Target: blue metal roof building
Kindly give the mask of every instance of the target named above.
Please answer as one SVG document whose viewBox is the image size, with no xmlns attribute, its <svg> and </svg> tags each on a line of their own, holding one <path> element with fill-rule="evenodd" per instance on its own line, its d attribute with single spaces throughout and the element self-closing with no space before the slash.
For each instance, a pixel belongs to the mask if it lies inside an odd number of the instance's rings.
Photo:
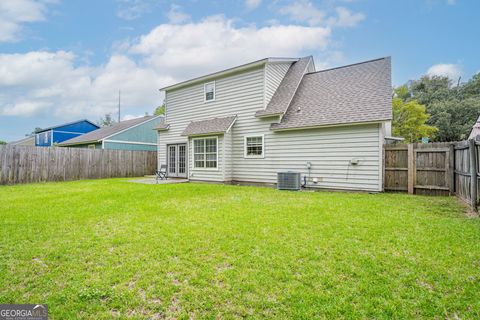
<svg viewBox="0 0 480 320">
<path fill-rule="evenodd" d="M 35 146 L 52 146 L 62 142 L 82 135 L 86 133 L 90 132 L 99 128 L 99 126 L 88 120 L 84 119 L 77 121 L 68 123 L 60 125 L 54 126 L 40 130 L 35 133 Z"/>
</svg>

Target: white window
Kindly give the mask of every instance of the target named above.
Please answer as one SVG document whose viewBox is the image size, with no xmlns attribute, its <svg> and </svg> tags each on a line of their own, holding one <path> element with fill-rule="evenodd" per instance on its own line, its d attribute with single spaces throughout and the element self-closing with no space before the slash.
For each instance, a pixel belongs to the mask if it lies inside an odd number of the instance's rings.
<svg viewBox="0 0 480 320">
<path fill-rule="evenodd" d="M 218 160 L 218 145 L 217 136 L 212 138 L 197 138 L 193 139 L 194 168 L 209 169 L 216 169 Z"/>
<path fill-rule="evenodd" d="M 95 149 L 96 148 L 95 144 L 91 144 L 87 146 L 89 147 L 87 148 L 91 149 Z"/>
<path fill-rule="evenodd" d="M 215 82 L 209 82 L 211 83 L 206 83 L 204 86 L 204 96 L 205 102 L 212 101 L 216 100 L 215 99 Z"/>
<path fill-rule="evenodd" d="M 262 135 L 258 135 L 254 136 L 247 136 L 245 137 L 244 146 L 244 156 L 247 158 L 263 158 L 264 156 L 264 136 Z"/>
<path fill-rule="evenodd" d="M 47 144 L 48 144 L 49 140 L 48 142 L 48 132 L 44 132 L 46 133 L 43 133 L 44 137 L 44 143 Z"/>
<path fill-rule="evenodd" d="M 36 134 L 36 144 L 39 145 L 40 143 L 40 135 L 38 134 Z"/>
</svg>

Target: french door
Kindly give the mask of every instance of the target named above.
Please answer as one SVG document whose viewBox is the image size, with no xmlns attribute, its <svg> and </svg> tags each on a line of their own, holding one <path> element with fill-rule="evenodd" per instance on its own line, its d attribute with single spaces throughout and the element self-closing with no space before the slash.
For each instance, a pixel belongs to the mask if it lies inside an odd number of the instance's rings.
<svg viewBox="0 0 480 320">
<path fill-rule="evenodd" d="M 167 172 L 169 177 L 178 177 L 187 178 L 187 152 L 186 144 L 171 144 L 167 146 Z"/>
</svg>

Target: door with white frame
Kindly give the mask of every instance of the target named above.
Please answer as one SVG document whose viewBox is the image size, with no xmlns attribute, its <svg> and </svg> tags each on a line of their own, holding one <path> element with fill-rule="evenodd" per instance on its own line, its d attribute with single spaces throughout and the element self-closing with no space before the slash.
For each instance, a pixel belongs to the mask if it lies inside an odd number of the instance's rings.
<svg viewBox="0 0 480 320">
<path fill-rule="evenodd" d="M 167 145 L 167 173 L 168 177 L 172 177 L 185 178 L 187 177 L 187 147 L 185 143 L 181 144 L 171 144 Z"/>
</svg>

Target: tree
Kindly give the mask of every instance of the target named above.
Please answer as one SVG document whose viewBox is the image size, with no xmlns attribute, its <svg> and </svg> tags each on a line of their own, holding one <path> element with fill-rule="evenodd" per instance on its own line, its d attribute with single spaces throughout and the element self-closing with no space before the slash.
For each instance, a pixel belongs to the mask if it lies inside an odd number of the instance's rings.
<svg viewBox="0 0 480 320">
<path fill-rule="evenodd" d="M 115 123 L 115 121 L 112 117 L 111 113 L 108 113 L 96 123 L 101 127 L 110 126 Z"/>
<path fill-rule="evenodd" d="M 452 97 L 452 95 L 457 93 L 451 90 L 452 86 L 451 82 L 448 77 L 438 76 L 422 76 L 419 80 L 413 81 L 410 88 L 412 95 L 411 99 L 415 99 L 421 104 L 426 106 L 428 112 L 430 112 L 429 108 L 432 103 L 438 101 L 443 101 L 448 99 Z"/>
<path fill-rule="evenodd" d="M 466 83 L 462 88 L 461 93 L 462 93 L 462 97 L 466 98 L 473 97 L 480 97 L 480 72 L 473 76 L 471 80 Z"/>
<path fill-rule="evenodd" d="M 6 145 L 7 143 L 5 141 L 1 140 L 0 141 L 0 145 Z"/>
<path fill-rule="evenodd" d="M 393 113 L 393 117 L 392 132 L 394 136 L 399 136 L 405 138 L 405 142 L 409 143 L 416 142 L 423 137 L 432 138 L 437 131 L 437 128 L 427 125 L 426 123 L 430 116 L 426 112 L 426 108 L 415 100 L 411 100 L 407 102 L 398 97 L 394 97 L 392 101 Z"/>
<path fill-rule="evenodd" d="M 472 127 L 475 123 L 480 114 L 480 99 L 472 97 L 465 99 L 451 99 L 443 101 L 437 101 L 430 106 L 431 116 L 428 123 L 440 129 L 436 137 L 435 141 L 458 141 L 467 139 Z"/>
<path fill-rule="evenodd" d="M 467 82 L 453 85 L 451 80 L 446 77 L 436 76 L 424 76 L 418 80 L 412 82 L 411 86 L 407 88 L 407 92 L 398 90 L 397 98 L 401 98 L 406 102 L 416 100 L 420 104 L 425 105 L 427 114 L 431 114 L 426 124 L 438 128 L 438 132 L 435 136 L 435 141 L 456 141 L 466 139 L 472 127 L 475 123 L 480 114 L 480 73 L 478 73 Z"/>
<path fill-rule="evenodd" d="M 154 114 L 155 116 L 160 115 L 165 115 L 165 103 L 161 103 L 163 104 L 159 106 L 154 110 Z"/>
</svg>

